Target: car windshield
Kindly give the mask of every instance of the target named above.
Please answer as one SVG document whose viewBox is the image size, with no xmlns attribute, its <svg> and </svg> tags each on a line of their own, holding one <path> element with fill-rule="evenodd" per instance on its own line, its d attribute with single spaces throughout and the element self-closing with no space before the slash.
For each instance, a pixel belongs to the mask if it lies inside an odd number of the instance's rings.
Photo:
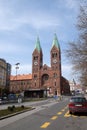
<svg viewBox="0 0 87 130">
<path fill-rule="evenodd" d="M 82 102 L 86 102 L 86 99 L 84 98 L 79 97 L 77 98 L 71 98 L 71 102 L 80 102 L 78 103 Z"/>
</svg>

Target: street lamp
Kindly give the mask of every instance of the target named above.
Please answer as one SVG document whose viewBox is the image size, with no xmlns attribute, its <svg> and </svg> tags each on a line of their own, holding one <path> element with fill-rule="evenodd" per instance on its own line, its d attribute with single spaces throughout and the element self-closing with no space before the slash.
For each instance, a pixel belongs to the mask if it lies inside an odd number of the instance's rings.
<svg viewBox="0 0 87 130">
<path fill-rule="evenodd" d="M 20 63 L 16 63 L 15 66 L 16 64 L 15 70 L 16 68 L 16 81 L 17 79 L 17 71 L 19 68 Z"/>
<path fill-rule="evenodd" d="M 15 66 L 16 64 L 15 70 L 16 68 L 16 88 L 17 86 L 17 71 L 19 68 L 20 63 L 16 63 Z"/>
</svg>

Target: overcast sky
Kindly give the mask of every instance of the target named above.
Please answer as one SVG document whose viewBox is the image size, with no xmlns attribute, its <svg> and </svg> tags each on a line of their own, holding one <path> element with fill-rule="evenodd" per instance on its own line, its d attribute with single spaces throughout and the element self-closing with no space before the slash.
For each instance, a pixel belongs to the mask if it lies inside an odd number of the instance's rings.
<svg viewBox="0 0 87 130">
<path fill-rule="evenodd" d="M 65 57 L 64 50 L 68 47 L 67 43 L 70 41 L 74 41 L 78 38 L 78 34 L 76 26 L 77 18 L 79 10 L 79 0 L 0 0 L 0 58 L 4 59 L 12 65 L 12 75 L 16 75 L 15 65 L 18 61 L 20 64 L 20 68 L 19 66 L 18 74 L 25 74 L 32 73 L 32 53 L 34 49 L 37 37 L 39 36 L 40 42 L 43 52 L 44 64 L 46 64 L 50 67 L 50 52 L 54 35 L 54 33 L 56 33 L 61 49 L 61 56 L 62 62 L 61 60 L 62 70 L 62 75 L 68 79 L 68 80 L 72 80 L 74 78 L 72 72 L 72 67 L 71 63 L 67 62 L 68 57 Z"/>
</svg>

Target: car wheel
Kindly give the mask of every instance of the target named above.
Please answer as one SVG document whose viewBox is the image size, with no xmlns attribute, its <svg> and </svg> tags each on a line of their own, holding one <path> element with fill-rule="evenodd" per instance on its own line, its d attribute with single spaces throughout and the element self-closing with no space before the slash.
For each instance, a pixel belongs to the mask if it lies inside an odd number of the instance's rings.
<svg viewBox="0 0 87 130">
<path fill-rule="evenodd" d="M 69 114 L 72 114 L 71 110 L 70 112 L 69 110 Z"/>
</svg>

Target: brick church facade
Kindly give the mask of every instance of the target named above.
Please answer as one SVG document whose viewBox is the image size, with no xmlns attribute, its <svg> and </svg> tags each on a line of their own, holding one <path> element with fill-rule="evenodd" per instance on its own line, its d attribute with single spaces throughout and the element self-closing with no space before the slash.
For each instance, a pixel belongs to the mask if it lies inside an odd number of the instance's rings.
<svg viewBox="0 0 87 130">
<path fill-rule="evenodd" d="M 58 41 L 56 35 L 55 35 L 52 46 L 50 53 L 51 61 L 51 67 L 50 67 L 45 64 L 43 66 L 43 56 L 42 47 L 41 49 L 39 38 L 38 38 L 36 43 L 36 47 L 32 55 L 32 86 L 35 88 L 37 88 L 45 90 L 50 90 L 50 93 L 58 95 L 59 94 L 61 94 L 61 62 L 60 49 Z"/>
<path fill-rule="evenodd" d="M 41 47 L 39 38 L 38 37 L 35 45 L 35 48 L 32 54 L 32 77 L 31 79 L 27 79 L 26 81 L 30 80 L 31 86 L 29 88 L 25 89 L 24 88 L 22 89 L 25 93 L 25 96 L 34 97 L 32 96 L 36 97 L 51 96 L 55 95 L 68 94 L 70 93 L 70 89 L 69 85 L 68 80 L 66 80 L 63 76 L 62 78 L 61 71 L 61 53 L 60 46 L 56 35 L 55 33 L 52 45 L 50 52 L 50 68 L 48 65 L 44 64 L 43 63 L 43 54 L 42 49 Z M 12 86 L 14 82 L 17 82 L 21 80 L 18 79 L 17 81 L 12 78 L 11 79 L 11 89 L 12 91 Z"/>
</svg>

